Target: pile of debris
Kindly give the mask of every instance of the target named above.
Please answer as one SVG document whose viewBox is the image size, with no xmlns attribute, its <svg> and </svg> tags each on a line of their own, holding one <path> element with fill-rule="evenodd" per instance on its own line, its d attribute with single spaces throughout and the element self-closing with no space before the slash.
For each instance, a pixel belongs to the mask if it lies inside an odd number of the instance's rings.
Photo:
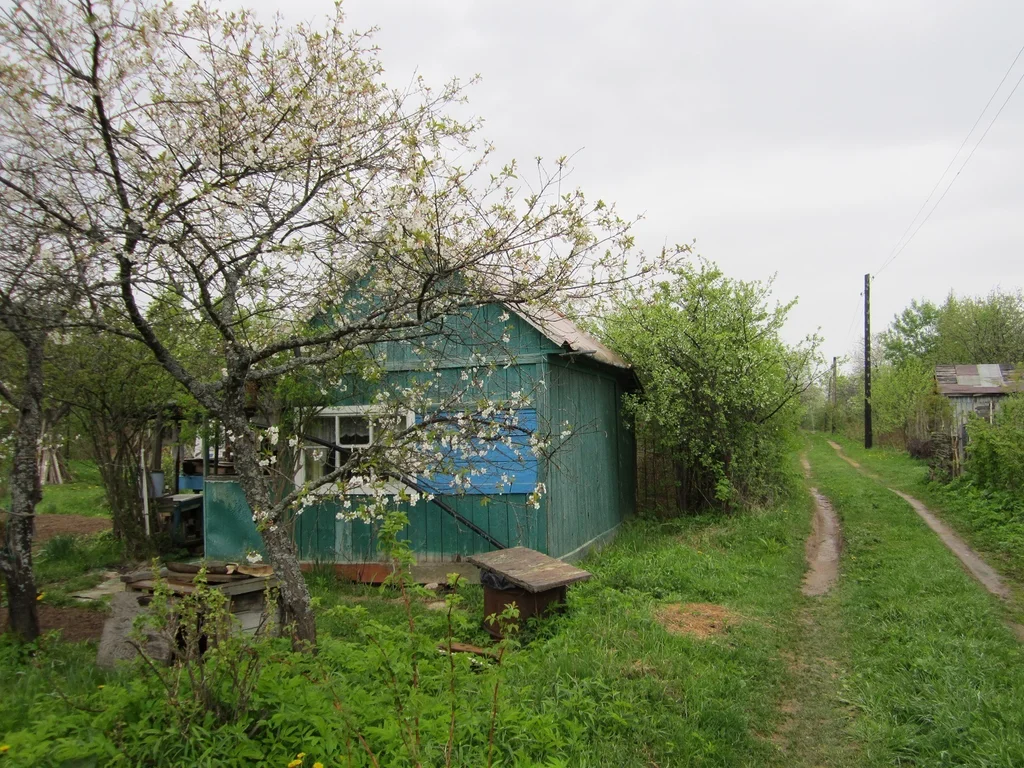
<svg viewBox="0 0 1024 768">
<path fill-rule="evenodd" d="M 117 661 L 134 659 L 138 651 L 131 638 L 136 618 L 146 610 L 158 585 L 163 584 L 171 593 L 171 600 L 193 594 L 204 584 L 227 597 L 227 605 L 237 630 L 245 634 L 256 634 L 271 626 L 279 630 L 282 624 L 279 605 L 268 605 L 267 598 L 278 585 L 271 566 L 227 563 L 168 563 L 158 570 L 139 570 L 120 576 L 126 591 L 112 595 L 111 615 L 105 623 L 97 654 L 97 666 L 110 669 Z M 174 650 L 164 637 L 147 636 L 146 655 L 152 659 L 168 662 L 173 658 Z M 276 614 L 270 622 L 272 612 Z"/>
<path fill-rule="evenodd" d="M 125 584 L 127 590 L 151 594 L 159 581 L 164 581 L 173 594 L 190 594 L 195 592 L 201 571 L 205 568 L 205 575 L 203 579 L 208 586 L 215 588 L 227 595 L 247 594 L 255 589 L 253 579 L 261 579 L 263 584 L 273 576 L 272 566 L 262 564 L 252 565 L 232 563 L 212 563 L 168 562 L 156 573 L 151 569 L 144 569 L 124 574 L 120 578 Z M 238 589 L 233 589 L 229 585 L 243 585 Z"/>
</svg>

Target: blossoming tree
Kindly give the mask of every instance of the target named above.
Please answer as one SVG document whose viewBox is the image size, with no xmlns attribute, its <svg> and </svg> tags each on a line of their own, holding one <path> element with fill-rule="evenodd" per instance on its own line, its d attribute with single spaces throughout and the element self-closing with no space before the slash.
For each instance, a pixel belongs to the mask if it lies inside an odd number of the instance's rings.
<svg viewBox="0 0 1024 768">
<path fill-rule="evenodd" d="M 224 12 L 202 3 L 182 9 L 149 0 L 23 0 L 0 11 L 0 72 L 5 94 L 0 118 L 0 187 L 54 234 L 68 237 L 105 267 L 111 291 L 97 297 L 121 309 L 134 337 L 144 342 L 163 366 L 230 434 L 238 476 L 280 583 L 282 601 L 296 643 L 315 643 L 315 624 L 287 520 L 315 493 L 344 493 L 349 486 L 424 471 L 437 441 L 463 456 L 514 431 L 515 402 L 486 402 L 484 363 L 469 372 L 461 390 L 440 395 L 428 387 L 383 388 L 376 406 L 377 439 L 372 449 L 343 452 L 325 445 L 340 458 L 329 471 L 296 486 L 290 471 L 277 471 L 285 453 L 297 451 L 301 424 L 277 407 L 278 424 L 254 419 L 254 404 L 285 381 L 339 381 L 345 376 L 376 380 L 386 342 L 418 343 L 427 368 L 442 320 L 494 303 L 521 309 L 585 299 L 626 276 L 629 225 L 611 207 L 568 186 L 564 159 L 522 176 L 517 164 L 495 165 L 491 148 L 477 139 L 477 124 L 450 115 L 465 93 L 457 80 L 435 91 L 419 80 L 402 91 L 387 87 L 368 36 L 345 30 L 341 10 L 318 25 L 262 24 L 249 12 Z M 176 354 L 182 339 L 202 327 L 216 338 L 199 359 Z M 400 416 L 412 405 L 436 415 L 411 423 Z M 176 322 L 157 322 L 162 301 L 174 304 Z M 380 512 L 382 493 L 360 513 Z M 647 269 L 638 257 L 629 261 L 633 274 Z"/>
</svg>

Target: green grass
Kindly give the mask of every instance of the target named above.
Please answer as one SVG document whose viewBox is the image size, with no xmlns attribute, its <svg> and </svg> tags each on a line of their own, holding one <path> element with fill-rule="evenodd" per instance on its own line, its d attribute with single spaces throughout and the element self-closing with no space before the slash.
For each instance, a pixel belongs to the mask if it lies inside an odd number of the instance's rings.
<svg viewBox="0 0 1024 768">
<path fill-rule="evenodd" d="M 121 565 L 123 561 L 123 546 L 109 531 L 88 536 L 58 535 L 45 542 L 33 561 L 37 589 L 44 593 L 46 602 L 52 604 L 66 604 L 70 602 L 70 595 L 95 586 L 102 578 L 101 571 Z"/>
<path fill-rule="evenodd" d="M 70 465 L 73 481 L 62 485 L 44 485 L 42 500 L 35 511 L 39 514 L 60 514 L 94 516 L 109 516 L 110 512 L 108 508 L 98 470 L 92 461 L 71 461 Z"/>
<path fill-rule="evenodd" d="M 770 738 L 781 722 L 778 703 L 789 677 L 782 651 L 793 635 L 803 568 L 801 542 L 806 532 L 807 508 L 800 501 L 781 510 L 730 517 L 706 516 L 660 525 L 640 524 L 627 529 L 609 551 L 584 563 L 595 578 L 572 591 L 568 614 L 547 624 L 541 637 L 513 659 L 512 694 L 535 710 L 560 712 L 567 733 L 575 736 L 570 765 L 753 765 L 788 764 Z M 669 634 L 652 617 L 658 606 L 675 602 L 709 602 L 724 606 L 740 616 L 740 623 L 726 634 L 704 640 Z"/>
<path fill-rule="evenodd" d="M 505 698 L 540 718 L 535 726 L 537 743 L 559 744 L 569 766 L 663 765 L 684 766 L 789 765 L 770 738 L 779 722 L 779 692 L 790 682 L 782 648 L 793 637 L 803 566 L 802 544 L 810 514 L 802 495 L 783 508 L 760 513 L 698 516 L 662 524 L 639 522 L 627 527 L 611 547 L 581 564 L 595 576 L 570 590 L 568 612 L 530 625 L 524 632 L 522 648 L 506 659 Z M 397 627 L 405 621 L 404 607 L 391 594 L 375 588 L 332 584 L 328 574 L 315 574 L 308 580 L 325 616 L 319 623 L 320 632 L 343 638 L 357 631 L 353 617 L 329 615 L 334 605 L 359 605 L 375 620 Z M 706 640 L 670 634 L 655 619 L 656 610 L 667 603 L 720 604 L 738 615 L 738 623 L 726 633 Z M 464 604 L 455 617 L 458 640 L 487 646 L 480 586 L 463 588 Z M 415 604 L 416 625 L 428 634 L 443 637 L 446 616 Z"/>
<path fill-rule="evenodd" d="M 62 696 L 83 697 L 94 694 L 109 676 L 95 666 L 95 647 L 89 643 L 65 643 L 54 637 L 46 636 L 27 646 L 5 633 L 0 639 L 0 744 L 5 742 L 4 734 L 31 726 L 38 715 L 55 707 L 61 708 L 66 705 Z"/>
<path fill-rule="evenodd" d="M 983 766 L 1024 766 L 1024 652 L 1002 621 L 1002 608 L 965 573 L 956 560 L 904 501 L 844 463 L 820 436 L 813 438 L 810 455 L 816 486 L 832 500 L 843 521 L 845 541 L 840 582 L 834 596 L 841 621 L 842 643 L 848 647 L 851 670 L 839 678 L 845 698 L 857 714 L 850 727 L 861 746 L 862 765 Z M 864 464 L 889 479 L 900 473 L 878 461 Z M 852 451 L 858 462 L 864 457 Z"/>
<path fill-rule="evenodd" d="M 648 766 L 739 766 L 792 765 L 770 738 L 783 718 L 777 706 L 791 680 L 784 650 L 797 631 L 796 612 L 805 600 L 798 595 L 808 514 L 806 498 L 799 494 L 789 506 L 760 513 L 700 516 L 660 525 L 640 522 L 627 527 L 610 548 L 584 562 L 595 578 L 570 590 L 568 612 L 526 627 L 520 647 L 507 655 L 502 666 L 495 765 Z M 330 678 L 367 723 L 366 732 L 376 745 L 388 739 L 393 727 L 377 719 L 389 708 L 388 675 L 366 633 L 379 638 L 384 648 L 401 647 L 406 619 L 404 606 L 391 591 L 336 583 L 328 569 L 316 569 L 308 578 L 317 607 L 322 652 L 314 664 L 334 665 Z M 32 721 L 26 713 L 49 712 L 44 738 L 68 737 L 63 750 L 98 739 L 91 715 L 70 709 L 50 692 L 55 679 L 68 699 L 93 708 L 127 706 L 137 720 L 154 708 L 162 694 L 116 676 L 97 694 L 100 676 L 78 669 L 44 678 L 36 668 L 41 664 L 59 671 L 70 657 L 91 669 L 86 653 L 60 646 L 43 650 L 31 660 L 0 656 L 0 699 L 19 681 L 17 727 Z M 343 731 L 334 708 L 321 704 L 325 690 L 301 662 L 289 661 L 269 671 L 261 705 L 276 713 L 273 724 L 204 733 L 205 744 L 220 755 L 245 753 L 256 733 L 282 754 L 310 750 L 310 727 L 323 734 Z M 495 669 L 493 665 L 459 680 L 461 765 L 484 765 Z M 726 633 L 703 640 L 671 634 L 654 618 L 659 605 L 711 601 L 736 613 L 739 622 Z M 481 587 L 466 586 L 453 620 L 456 640 L 486 645 Z M 438 720 L 423 715 L 423 728 L 442 743 L 447 730 L 445 660 L 423 662 L 423 685 L 441 685 L 421 706 L 441 708 Z M 413 613 L 426 650 L 445 637 L 448 615 L 416 601 Z M 162 749 L 203 749 L 139 721 L 153 740 L 170 739 Z M 45 732 L 37 737 L 8 733 L 11 761 Z"/>
<path fill-rule="evenodd" d="M 833 499 L 844 525 L 845 545 L 839 584 L 824 598 L 804 598 L 800 592 L 811 505 L 803 492 L 775 510 L 628 524 L 611 547 L 583 562 L 594 578 L 570 589 L 567 612 L 530 625 L 499 667 L 458 657 L 456 765 L 486 765 L 493 685 L 500 681 L 495 765 L 596 766 L 978 766 L 1024 766 L 1024 653 L 1002 622 L 1002 608 L 973 582 L 904 501 L 848 466 L 817 436 L 809 448 L 816 486 Z M 284 765 L 301 750 L 329 765 L 339 760 L 339 737 L 353 721 L 388 765 L 405 765 L 391 680 L 409 680 L 409 649 L 420 653 L 420 688 L 404 702 L 418 713 L 429 765 L 438 765 L 448 726 L 448 661 L 435 650 L 447 631 L 447 615 L 418 598 L 412 606 L 419 640 L 407 640 L 405 606 L 393 591 L 338 583 L 326 566 L 307 575 L 318 617 L 320 655 L 291 656 L 280 641 L 272 649 L 250 712 L 226 724 L 194 721 L 185 729 L 170 715 L 160 688 L 130 669 L 105 677 L 92 668 L 90 647 L 47 642 L 33 657 L 0 643 L 0 722 L 13 730 L 0 740 L 13 746 L 5 759 L 12 765 L 43 764 L 55 754 L 123 754 L 125 760 L 164 764 Z M 671 603 L 712 603 L 730 610 L 737 621 L 728 631 L 703 639 L 669 633 L 655 617 L 659 608 Z M 467 585 L 453 614 L 454 639 L 484 646 L 482 589 Z M 53 544 L 53 565 L 73 561 L 81 542 Z M 113 722 L 129 724 L 111 741 L 106 729 Z M 368 764 L 358 751 L 352 765 Z"/>
<path fill-rule="evenodd" d="M 927 462 L 909 457 L 904 451 L 886 448 L 864 449 L 862 443 L 838 437 L 835 442 L 841 444 L 847 454 L 867 469 L 878 475 L 888 484 L 918 498 L 947 522 L 994 566 L 1017 581 L 1024 582 L 1024 498 L 1004 492 L 992 492 L 976 487 L 966 477 L 947 483 L 930 480 Z"/>
<path fill-rule="evenodd" d="M 59 514 L 108 517 L 110 513 L 100 475 L 93 461 L 70 461 L 70 468 L 73 481 L 58 485 L 43 485 L 42 499 L 36 508 L 36 514 Z M 3 505 L 9 505 L 10 501 L 9 493 L 5 486 L 0 485 Z"/>
</svg>

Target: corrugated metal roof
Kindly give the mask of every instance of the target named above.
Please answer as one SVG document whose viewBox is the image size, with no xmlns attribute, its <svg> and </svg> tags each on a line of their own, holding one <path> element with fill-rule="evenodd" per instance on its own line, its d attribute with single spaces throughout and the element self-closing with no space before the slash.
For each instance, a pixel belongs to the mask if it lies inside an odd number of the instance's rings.
<svg viewBox="0 0 1024 768">
<path fill-rule="evenodd" d="M 556 310 L 539 308 L 510 307 L 518 316 L 560 347 L 573 352 L 592 353 L 593 358 L 605 364 L 624 369 L 632 368 L 624 359 L 597 339 L 578 328 L 569 318 Z"/>
<path fill-rule="evenodd" d="M 1016 371 L 1013 365 L 999 364 L 980 364 L 976 365 L 939 365 L 935 367 L 935 377 L 939 393 L 945 395 L 968 395 L 1007 394 L 1024 391 L 1024 381 L 1020 372 Z"/>
</svg>

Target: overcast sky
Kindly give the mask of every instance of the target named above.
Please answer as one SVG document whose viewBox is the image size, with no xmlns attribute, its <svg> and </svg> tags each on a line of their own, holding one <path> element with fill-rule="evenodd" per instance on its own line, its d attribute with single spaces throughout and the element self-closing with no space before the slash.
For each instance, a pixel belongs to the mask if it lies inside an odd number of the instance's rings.
<svg viewBox="0 0 1024 768">
<path fill-rule="evenodd" d="M 792 340 L 820 328 L 826 339 L 825 355 L 843 355 L 862 337 L 861 294 L 864 273 L 878 271 L 954 154 L 1024 41 L 1024 3 L 1019 0 L 710 0 L 671 2 L 347 0 L 344 5 L 353 28 L 376 27 L 389 82 L 404 85 L 416 68 L 435 85 L 455 76 L 482 75 L 470 98 L 500 156 L 523 160 L 578 153 L 574 179 L 592 197 L 615 201 L 622 212 L 646 214 L 637 231 L 639 246 L 654 251 L 665 242 L 696 242 L 697 250 L 736 278 L 761 279 L 777 272 L 776 296 L 800 298 L 787 333 Z M 950 290 L 970 294 L 1024 285 L 1024 89 L 1022 85 L 931 219 L 872 286 L 873 322 L 879 331 L 913 297 L 941 300 Z M 326 2 L 298 0 L 281 9 L 289 20 L 307 20 L 330 9 Z M 1023 55 L 961 157 L 965 156 L 1024 70 Z"/>
</svg>

